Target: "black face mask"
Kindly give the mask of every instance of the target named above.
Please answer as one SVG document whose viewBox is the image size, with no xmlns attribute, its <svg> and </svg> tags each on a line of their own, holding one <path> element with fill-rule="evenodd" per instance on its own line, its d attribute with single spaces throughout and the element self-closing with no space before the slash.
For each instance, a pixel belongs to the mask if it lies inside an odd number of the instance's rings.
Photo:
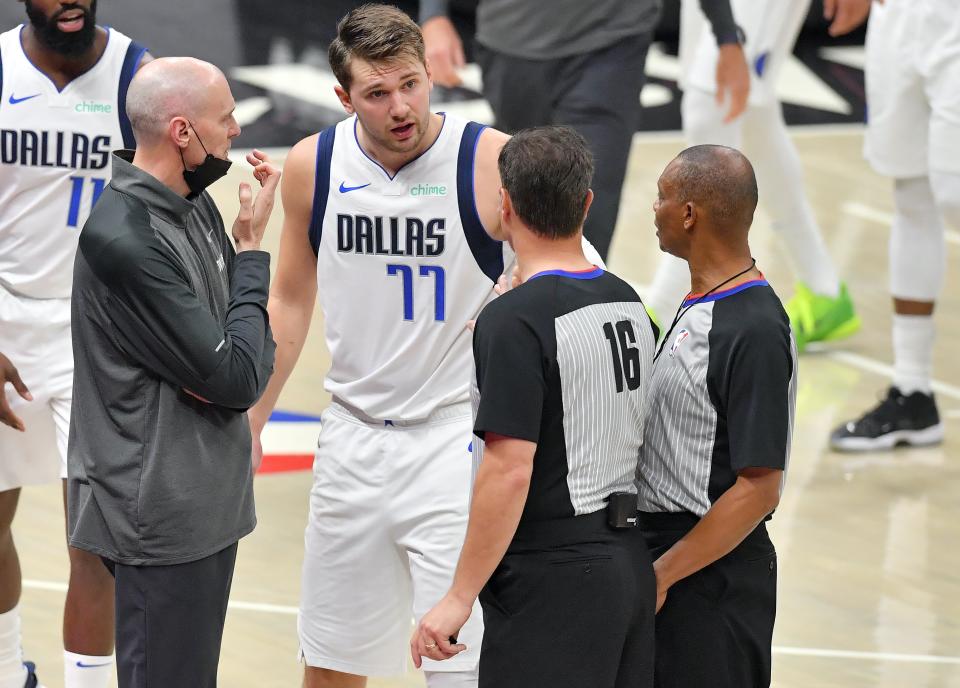
<svg viewBox="0 0 960 688">
<path fill-rule="evenodd" d="M 187 170 L 181 148 L 180 153 L 184 168 L 183 177 L 191 192 L 186 198 L 191 201 L 209 186 L 226 175 L 232 163 L 230 160 L 218 158 L 208 152 L 192 124 L 188 121 L 206 155 L 205 159 L 193 170 Z"/>
<path fill-rule="evenodd" d="M 96 35 L 96 1 L 92 2 L 89 10 L 77 5 L 63 6 L 49 18 L 40 10 L 34 6 L 30 0 L 25 0 L 26 11 L 39 41 L 50 50 L 66 57 L 78 57 L 84 54 L 93 46 Z M 62 32 L 57 25 L 57 21 L 65 12 L 79 10 L 84 13 L 84 25 L 82 31 L 69 33 Z"/>
</svg>

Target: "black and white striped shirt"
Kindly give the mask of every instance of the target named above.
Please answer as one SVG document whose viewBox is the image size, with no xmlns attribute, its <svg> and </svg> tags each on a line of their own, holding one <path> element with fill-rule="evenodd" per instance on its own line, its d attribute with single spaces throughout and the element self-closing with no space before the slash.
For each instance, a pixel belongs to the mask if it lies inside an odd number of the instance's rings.
<svg viewBox="0 0 960 688">
<path fill-rule="evenodd" d="M 634 490 L 632 484 L 639 458 L 656 332 L 637 294 L 624 281 L 600 269 L 584 272 L 551 271 L 539 274 L 488 304 L 479 316 L 474 333 L 475 378 L 475 457 L 482 458 L 482 439 L 487 432 L 537 443 L 530 489 L 521 521 L 565 518 L 599 511 L 611 492 Z"/>
<path fill-rule="evenodd" d="M 666 337 L 654 364 L 650 403 L 637 481 L 641 512 L 689 512 L 701 517 L 736 480 L 739 471 L 753 466 L 787 470 L 788 466 L 796 399 L 797 353 L 788 318 L 777 295 L 765 280 L 759 279 L 699 299 L 694 294 L 683 303 L 684 312 Z"/>
</svg>

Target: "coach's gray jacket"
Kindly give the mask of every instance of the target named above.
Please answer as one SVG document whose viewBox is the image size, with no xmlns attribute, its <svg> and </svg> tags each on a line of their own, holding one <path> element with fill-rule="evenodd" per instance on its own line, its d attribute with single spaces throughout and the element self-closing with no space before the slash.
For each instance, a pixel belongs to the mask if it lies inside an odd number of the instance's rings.
<svg viewBox="0 0 960 688">
<path fill-rule="evenodd" d="M 75 266 L 72 303 L 72 325 L 75 374 L 68 456 L 68 507 L 70 544 L 127 565 L 183 564 L 215 553 L 252 531 L 256 523 L 250 459 L 251 437 L 245 411 L 259 398 L 272 372 L 274 349 L 266 311 L 269 277 L 269 255 L 261 251 L 234 252 L 214 203 L 205 192 L 192 203 L 128 162 L 130 151 L 113 155 L 113 177 L 82 230 Z"/>
</svg>

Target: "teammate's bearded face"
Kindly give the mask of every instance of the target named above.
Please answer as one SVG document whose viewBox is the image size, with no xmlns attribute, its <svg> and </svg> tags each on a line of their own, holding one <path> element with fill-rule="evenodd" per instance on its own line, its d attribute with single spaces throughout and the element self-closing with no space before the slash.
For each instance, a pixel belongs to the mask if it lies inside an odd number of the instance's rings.
<svg viewBox="0 0 960 688">
<path fill-rule="evenodd" d="M 418 153 L 428 129 L 430 120 L 430 91 L 432 87 L 429 71 L 423 63 L 417 60 L 403 58 L 387 62 L 373 63 L 360 59 L 353 59 L 350 66 L 353 78 L 349 94 L 338 92 L 344 105 L 348 112 L 355 112 L 368 140 L 375 145 L 393 153 Z"/>
<path fill-rule="evenodd" d="M 63 4 L 58 0 L 24 0 L 27 14 L 38 39 L 48 49 L 68 57 L 76 57 L 82 55 L 92 47 L 96 36 L 96 14 L 97 0 L 77 0 L 68 4 Z"/>
</svg>

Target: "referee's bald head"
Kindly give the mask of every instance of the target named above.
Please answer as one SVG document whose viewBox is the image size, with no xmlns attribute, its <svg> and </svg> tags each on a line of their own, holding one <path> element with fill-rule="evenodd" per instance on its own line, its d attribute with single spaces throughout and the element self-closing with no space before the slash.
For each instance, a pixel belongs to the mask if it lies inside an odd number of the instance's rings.
<svg viewBox="0 0 960 688">
<path fill-rule="evenodd" d="M 665 170 L 681 202 L 693 203 L 711 225 L 723 230 L 746 230 L 750 227 L 758 201 L 758 188 L 755 173 L 749 160 L 738 150 L 721 145 L 699 145 L 684 149 Z"/>
</svg>

